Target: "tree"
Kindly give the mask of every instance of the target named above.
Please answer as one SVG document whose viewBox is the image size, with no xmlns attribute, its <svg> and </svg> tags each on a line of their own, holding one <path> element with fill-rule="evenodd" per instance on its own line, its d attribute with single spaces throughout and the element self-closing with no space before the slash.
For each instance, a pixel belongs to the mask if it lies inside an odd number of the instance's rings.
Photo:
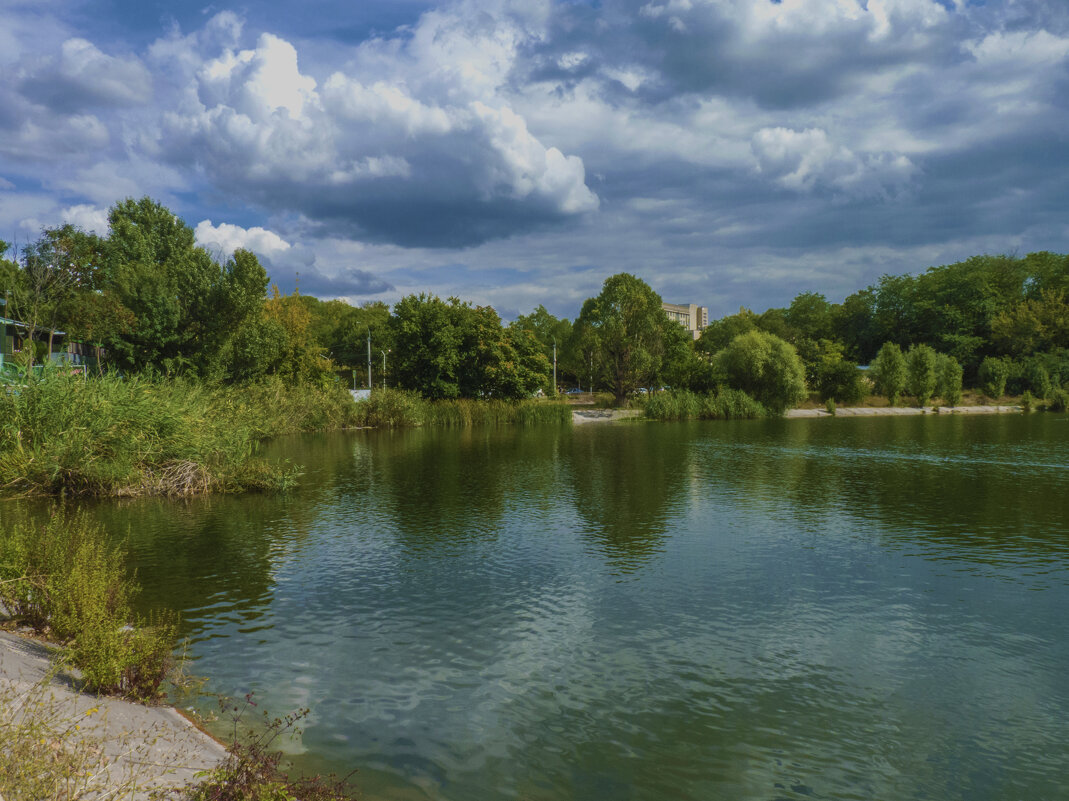
<svg viewBox="0 0 1069 801">
<path fill-rule="evenodd" d="M 981 391 L 990 398 L 996 399 L 1004 395 L 1006 383 L 1011 373 L 1011 363 L 1005 359 L 994 357 L 986 357 L 981 364 L 978 373 Z"/>
<path fill-rule="evenodd" d="M 422 294 L 404 297 L 395 304 L 390 323 L 391 334 L 395 345 L 394 362 L 399 383 L 403 387 L 416 390 L 426 397 L 436 399 L 459 397 L 458 373 L 460 362 L 460 333 L 456 328 L 450 304 L 433 295 Z M 454 305 L 460 302 L 453 299 Z"/>
<path fill-rule="evenodd" d="M 931 398 L 937 386 L 936 362 L 936 353 L 931 347 L 921 344 L 911 346 L 907 358 L 907 384 L 909 392 L 915 397 L 919 406 L 925 406 Z"/>
<path fill-rule="evenodd" d="M 528 315 L 521 315 L 509 325 L 509 329 L 530 332 L 552 366 L 554 355 L 555 345 L 557 361 L 561 369 L 558 370 L 558 383 L 568 371 L 574 379 L 580 376 L 573 371 L 564 369 L 565 364 L 572 365 L 576 360 L 573 355 L 566 352 L 566 348 L 571 339 L 573 324 L 567 319 L 557 318 L 551 314 L 541 304 Z M 547 384 L 546 388 L 552 393 L 556 393 L 556 387 Z"/>
<path fill-rule="evenodd" d="M 806 396 L 805 374 L 804 367 L 794 347 L 777 336 L 755 330 L 738 336 L 718 354 L 716 360 L 730 387 L 744 391 L 772 412 L 779 414 L 803 401 Z"/>
<path fill-rule="evenodd" d="M 147 197 L 137 201 L 129 198 L 117 204 L 109 212 L 110 233 L 105 248 L 107 281 L 123 305 L 133 313 L 135 322 L 130 332 L 112 335 L 108 340 L 109 351 L 122 367 L 134 370 L 149 368 L 170 372 L 187 369 L 202 372 L 221 341 L 219 329 L 233 326 L 227 309 L 218 308 L 217 302 L 223 282 L 223 271 L 204 248 L 196 246 L 193 230 L 169 210 Z"/>
<path fill-rule="evenodd" d="M 861 381 L 861 374 L 856 365 L 851 362 L 841 359 L 822 364 L 817 377 L 817 387 L 821 400 L 826 401 L 830 399 L 837 403 L 850 405 L 860 403 L 864 397 L 864 388 Z"/>
<path fill-rule="evenodd" d="M 935 393 L 949 406 L 956 406 L 960 401 L 962 393 L 962 387 L 963 369 L 954 357 L 946 354 L 937 354 L 936 361 L 936 374 L 937 380 Z"/>
<path fill-rule="evenodd" d="M 728 316 L 712 322 L 703 330 L 696 345 L 697 351 L 711 356 L 723 349 L 737 336 L 753 330 L 757 327 L 757 315 L 747 308 L 741 307 L 737 314 Z"/>
<path fill-rule="evenodd" d="M 611 388 L 618 403 L 623 403 L 629 393 L 651 381 L 660 369 L 664 350 L 664 313 L 660 296 L 641 279 L 625 272 L 607 278 L 600 294 L 584 303 L 577 322 L 583 326 L 583 333 L 594 346 L 593 356 L 597 370 Z"/>
<path fill-rule="evenodd" d="M 898 344 L 886 341 L 870 366 L 870 374 L 874 382 L 877 393 L 884 395 L 891 406 L 895 405 L 899 396 L 905 388 L 907 383 L 907 371 L 905 359 Z"/>
<path fill-rule="evenodd" d="M 282 377 L 294 382 L 327 384 L 332 380 L 333 364 L 311 334 L 311 314 L 301 300 L 298 292 L 288 296 L 281 295 L 277 286 L 272 286 L 272 297 L 264 304 L 265 322 L 254 329 L 260 340 L 253 344 L 251 332 L 245 334 L 250 339 L 242 343 L 251 352 L 258 347 L 269 353 L 271 345 L 278 340 L 278 330 L 284 333 L 283 346 L 273 366 L 273 371 Z"/>
</svg>

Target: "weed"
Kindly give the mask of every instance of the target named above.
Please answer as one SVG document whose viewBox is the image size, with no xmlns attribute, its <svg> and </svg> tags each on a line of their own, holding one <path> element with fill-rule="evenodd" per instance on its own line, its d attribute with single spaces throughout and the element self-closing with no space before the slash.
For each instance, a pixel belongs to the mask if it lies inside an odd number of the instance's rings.
<svg viewBox="0 0 1069 801">
<path fill-rule="evenodd" d="M 218 767 L 207 772 L 191 794 L 191 801 L 332 801 L 346 801 L 352 797 L 347 778 L 342 780 L 332 777 L 291 778 L 280 767 L 282 755 L 274 746 L 283 737 L 300 735 L 299 723 L 309 714 L 307 708 L 273 720 L 264 711 L 258 726 L 246 725 L 246 717 L 256 705 L 249 693 L 241 703 L 231 704 L 221 701 L 221 707 L 232 720 L 233 728 L 227 759 Z"/>
</svg>

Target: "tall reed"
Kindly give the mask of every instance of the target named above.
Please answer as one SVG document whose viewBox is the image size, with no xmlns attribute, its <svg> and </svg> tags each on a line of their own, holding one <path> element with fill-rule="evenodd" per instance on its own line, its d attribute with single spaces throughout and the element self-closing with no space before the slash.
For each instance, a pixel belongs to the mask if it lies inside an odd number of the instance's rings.
<svg viewBox="0 0 1069 801">
<path fill-rule="evenodd" d="M 647 401 L 645 407 L 645 416 L 650 419 L 659 420 L 730 419 L 750 419 L 768 416 L 767 410 L 759 403 L 742 391 L 722 387 L 718 392 L 700 394 L 685 390 L 672 390 L 655 393 Z"/>
</svg>

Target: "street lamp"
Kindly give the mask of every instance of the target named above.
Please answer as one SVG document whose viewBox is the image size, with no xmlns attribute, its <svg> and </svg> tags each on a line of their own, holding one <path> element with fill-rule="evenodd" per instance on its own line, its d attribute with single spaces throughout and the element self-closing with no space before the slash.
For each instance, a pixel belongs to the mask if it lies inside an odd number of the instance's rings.
<svg viewBox="0 0 1069 801">
<path fill-rule="evenodd" d="M 368 380 L 368 389 L 372 389 L 372 373 L 371 350 L 371 334 L 370 329 L 368 326 L 367 345 Z"/>
<path fill-rule="evenodd" d="M 382 382 L 384 390 L 386 387 L 386 354 L 392 351 L 389 348 L 384 350 L 380 350 L 383 360 L 383 380 Z"/>
</svg>

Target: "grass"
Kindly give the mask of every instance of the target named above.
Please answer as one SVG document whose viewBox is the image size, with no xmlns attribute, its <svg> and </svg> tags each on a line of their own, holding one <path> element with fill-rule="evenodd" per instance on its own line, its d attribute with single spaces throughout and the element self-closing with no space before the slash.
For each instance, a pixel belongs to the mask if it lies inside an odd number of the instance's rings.
<svg viewBox="0 0 1069 801">
<path fill-rule="evenodd" d="M 416 426 L 453 427 L 551 424 L 569 424 L 571 420 L 571 405 L 562 401 L 534 399 L 515 401 L 492 399 L 463 399 L 430 401 L 411 391 L 387 388 L 373 391 L 369 400 L 356 403 L 360 424 L 375 427 L 412 427 Z"/>
<path fill-rule="evenodd" d="M 95 693 L 120 695 L 143 701 L 156 699 L 170 667 L 178 622 L 174 616 L 158 615 L 146 620 L 134 614 L 131 607 L 140 589 L 127 573 L 125 552 L 111 544 L 101 526 L 91 521 L 84 513 L 67 514 L 56 509 L 46 521 L 16 524 L 0 534 L 0 602 L 17 621 L 31 627 L 38 635 L 45 636 L 64 645 L 70 662 L 81 671 L 86 689 Z"/>
<path fill-rule="evenodd" d="M 285 489 L 297 477 L 293 469 L 267 463 L 255 456 L 258 443 L 275 435 L 358 424 L 355 406 L 344 389 L 286 385 L 278 379 L 244 387 L 210 385 L 193 381 L 106 376 L 87 380 L 53 371 L 29 380 L 15 392 L 0 392 L 0 488 L 10 494 L 121 496 L 152 494 L 178 496 L 217 491 Z"/>
<path fill-rule="evenodd" d="M 645 405 L 645 416 L 650 419 L 659 420 L 734 419 L 748 419 L 764 417 L 770 415 L 762 405 L 742 391 L 723 388 L 717 392 L 700 394 L 685 390 L 673 390 L 658 392 L 649 397 Z"/>
</svg>

